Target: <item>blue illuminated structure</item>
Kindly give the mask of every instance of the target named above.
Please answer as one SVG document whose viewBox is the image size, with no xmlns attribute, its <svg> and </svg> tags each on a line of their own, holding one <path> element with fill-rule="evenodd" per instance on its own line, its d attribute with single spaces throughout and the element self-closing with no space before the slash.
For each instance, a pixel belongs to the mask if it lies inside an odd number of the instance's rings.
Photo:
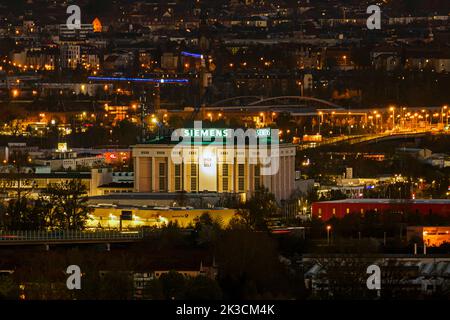
<svg viewBox="0 0 450 320">
<path fill-rule="evenodd" d="M 203 59 L 203 55 L 199 54 L 191 53 L 183 51 L 182 53 L 181 51 L 181 55 L 195 58 L 202 59 Z"/>
<path fill-rule="evenodd" d="M 184 84 L 189 83 L 188 79 L 173 79 L 168 78 L 166 79 L 162 78 L 158 79 L 150 78 L 138 78 L 116 77 L 94 77 L 90 76 L 92 77 L 88 77 L 88 80 L 97 81 L 116 81 L 137 82 L 149 83 L 170 84 L 175 84 L 180 83 Z"/>
</svg>

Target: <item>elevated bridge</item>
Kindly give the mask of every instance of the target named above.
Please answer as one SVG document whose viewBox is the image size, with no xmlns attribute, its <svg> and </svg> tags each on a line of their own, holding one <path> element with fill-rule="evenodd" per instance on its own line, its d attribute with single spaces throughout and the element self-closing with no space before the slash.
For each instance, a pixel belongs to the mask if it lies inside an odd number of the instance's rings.
<svg viewBox="0 0 450 320">
<path fill-rule="evenodd" d="M 267 111 L 278 111 L 288 109 L 292 112 L 310 111 L 317 111 L 321 110 L 326 111 L 343 111 L 345 108 L 329 101 L 313 97 L 301 96 L 282 96 L 266 98 L 255 96 L 239 96 L 225 99 L 214 103 L 204 108 L 208 111 L 235 111 L 244 110 Z"/>
</svg>

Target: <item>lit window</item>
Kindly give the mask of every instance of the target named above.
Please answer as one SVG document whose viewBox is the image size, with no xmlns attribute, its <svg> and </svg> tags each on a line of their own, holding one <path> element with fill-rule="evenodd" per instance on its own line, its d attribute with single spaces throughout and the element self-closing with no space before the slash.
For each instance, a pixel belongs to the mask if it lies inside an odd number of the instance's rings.
<svg viewBox="0 0 450 320">
<path fill-rule="evenodd" d="M 175 166 L 175 191 L 182 191 L 181 183 L 182 179 L 181 174 L 181 166 L 182 165 L 178 164 L 176 165 Z"/>
</svg>

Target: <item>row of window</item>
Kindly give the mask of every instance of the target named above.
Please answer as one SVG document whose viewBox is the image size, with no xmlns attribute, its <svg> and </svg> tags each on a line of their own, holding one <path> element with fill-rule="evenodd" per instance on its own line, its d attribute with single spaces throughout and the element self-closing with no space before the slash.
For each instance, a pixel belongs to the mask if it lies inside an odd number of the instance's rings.
<svg viewBox="0 0 450 320">
<path fill-rule="evenodd" d="M 346 214 L 350 214 L 351 213 L 350 208 L 346 208 Z M 332 214 L 335 215 L 336 215 L 336 208 L 332 208 Z M 370 209 L 367 211 L 371 211 L 378 212 L 378 208 L 373 208 L 375 209 Z M 321 215 L 322 213 L 322 208 L 318 208 L 318 214 Z M 365 213 L 365 209 L 361 208 L 360 211 L 361 214 L 363 214 Z M 431 214 L 433 213 L 432 209 L 429 209 L 429 214 Z M 419 210 L 416 209 L 416 213 L 419 213 Z M 398 212 L 401 213 L 401 211 Z M 255 185 L 257 185 L 256 183 Z"/>
<path fill-rule="evenodd" d="M 318 213 L 319 215 L 322 214 L 322 208 L 318 208 Z M 332 214 L 335 215 L 336 213 L 336 208 L 332 208 Z M 346 208 L 346 213 L 349 214 L 350 212 L 350 208 Z M 361 215 L 362 214 L 364 213 L 364 209 L 362 207 L 360 210 Z M 373 211 L 378 212 L 378 209 L 376 208 L 374 209 L 373 210 Z"/>
<path fill-rule="evenodd" d="M 131 193 L 134 191 L 130 189 L 126 190 L 126 189 L 124 190 L 104 190 L 104 195 L 110 194 L 113 193 Z"/>
<path fill-rule="evenodd" d="M 159 184 L 157 188 L 158 192 L 163 192 L 167 191 L 167 167 L 166 163 L 159 163 L 158 170 L 159 174 L 159 178 L 158 180 Z M 179 192 L 183 191 L 183 177 L 182 166 L 178 164 L 174 166 L 174 191 Z M 245 164 L 239 164 L 237 170 L 238 175 L 237 178 L 237 182 L 238 192 L 245 192 Z M 193 164 L 190 167 L 190 191 L 198 191 L 198 169 L 197 165 Z M 225 191 L 229 190 L 229 165 L 222 165 L 222 187 Z M 260 168 L 259 166 L 255 166 L 255 177 L 254 183 L 257 189 L 261 185 Z"/>
</svg>

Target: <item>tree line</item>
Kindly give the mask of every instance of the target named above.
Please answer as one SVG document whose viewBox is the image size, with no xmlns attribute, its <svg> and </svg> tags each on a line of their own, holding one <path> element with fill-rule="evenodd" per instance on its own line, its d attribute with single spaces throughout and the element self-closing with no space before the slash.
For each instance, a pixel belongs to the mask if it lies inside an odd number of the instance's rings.
<svg viewBox="0 0 450 320">
<path fill-rule="evenodd" d="M 87 187 L 79 180 L 70 180 L 55 184 L 51 184 L 44 190 L 39 195 L 35 200 L 25 195 L 21 195 L 8 201 L 0 202 L 0 230 L 10 230 L 19 231 L 23 230 L 32 231 L 75 230 L 79 231 L 84 229 L 89 218 L 90 209 L 87 205 Z"/>
</svg>

